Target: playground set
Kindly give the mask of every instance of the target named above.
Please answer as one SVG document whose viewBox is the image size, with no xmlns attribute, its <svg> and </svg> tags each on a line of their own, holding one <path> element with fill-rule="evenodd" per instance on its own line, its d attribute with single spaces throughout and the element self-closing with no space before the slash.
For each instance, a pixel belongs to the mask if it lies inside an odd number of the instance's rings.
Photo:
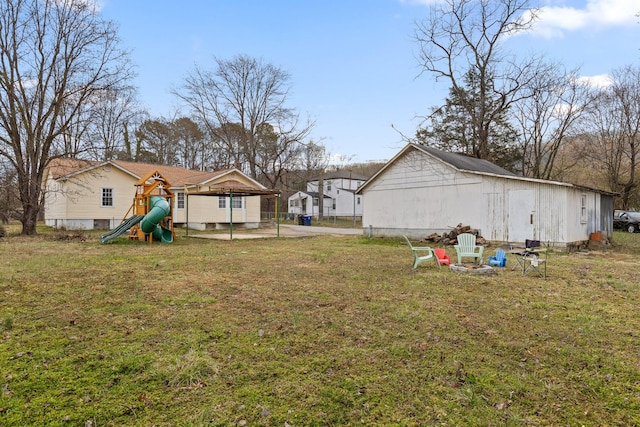
<svg viewBox="0 0 640 427">
<path fill-rule="evenodd" d="M 101 236 L 101 242 L 104 244 L 128 232 L 128 239 L 152 242 L 157 241 L 164 243 L 172 243 L 175 236 L 173 225 L 172 204 L 173 194 L 170 189 L 170 184 L 158 171 L 152 171 L 141 178 L 135 183 L 136 191 L 132 205 L 127 212 L 118 226 Z M 128 217 L 131 212 L 132 216 Z"/>
</svg>

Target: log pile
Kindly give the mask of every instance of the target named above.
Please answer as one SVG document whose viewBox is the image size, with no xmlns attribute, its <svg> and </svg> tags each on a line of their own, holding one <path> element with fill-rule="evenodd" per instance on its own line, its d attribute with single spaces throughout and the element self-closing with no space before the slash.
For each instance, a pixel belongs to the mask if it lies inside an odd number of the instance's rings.
<svg viewBox="0 0 640 427">
<path fill-rule="evenodd" d="M 482 237 L 477 229 L 473 229 L 472 227 L 468 225 L 459 224 L 453 229 L 447 233 L 440 235 L 437 233 L 433 233 L 426 237 L 425 240 L 426 241 L 437 243 L 444 245 L 453 245 L 457 244 L 457 236 L 464 233 L 474 234 L 476 237 L 476 245 L 484 245 L 488 242 Z"/>
</svg>

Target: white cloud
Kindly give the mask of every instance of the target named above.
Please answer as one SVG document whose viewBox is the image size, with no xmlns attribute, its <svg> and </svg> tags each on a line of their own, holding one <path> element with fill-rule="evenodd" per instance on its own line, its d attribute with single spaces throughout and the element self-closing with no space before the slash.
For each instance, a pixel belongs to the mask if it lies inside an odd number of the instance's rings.
<svg viewBox="0 0 640 427">
<path fill-rule="evenodd" d="M 603 89 L 608 87 L 613 84 L 613 80 L 609 74 L 599 74 L 601 75 L 587 76 L 582 76 L 577 79 L 578 82 L 584 83 L 591 87 Z"/>
<path fill-rule="evenodd" d="M 104 8 L 105 4 L 108 0 L 75 0 L 79 3 L 85 3 L 91 9 L 97 11 L 95 12 L 99 12 Z M 73 1 L 65 0 L 55 0 L 60 6 L 64 6 L 68 5 L 73 4 Z"/>
<path fill-rule="evenodd" d="M 565 31 L 571 31 L 588 28 L 593 29 L 609 26 L 638 25 L 636 14 L 640 11 L 640 5 L 637 0 L 587 0 L 581 7 L 571 6 L 555 6 L 551 5 L 542 7 L 540 11 L 539 21 L 534 25 L 533 33 L 549 38 L 561 37 Z"/>
</svg>

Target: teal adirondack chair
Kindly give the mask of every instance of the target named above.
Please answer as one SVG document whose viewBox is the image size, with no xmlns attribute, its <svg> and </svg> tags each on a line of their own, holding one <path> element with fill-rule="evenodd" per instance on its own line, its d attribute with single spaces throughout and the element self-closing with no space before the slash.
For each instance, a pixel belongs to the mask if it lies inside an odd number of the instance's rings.
<svg viewBox="0 0 640 427">
<path fill-rule="evenodd" d="M 457 236 L 457 243 L 454 247 L 457 253 L 458 264 L 462 264 L 462 258 L 474 258 L 474 261 L 478 264 L 482 264 L 483 255 L 484 247 L 482 246 L 476 245 L 476 236 L 472 234 L 468 233 L 464 233 Z"/>
<path fill-rule="evenodd" d="M 419 247 L 413 246 L 411 242 L 407 236 L 403 236 L 407 242 L 412 252 L 414 259 L 413 268 L 415 269 L 420 264 L 428 261 L 433 260 L 439 269 L 440 266 L 433 250 L 431 247 Z"/>
</svg>

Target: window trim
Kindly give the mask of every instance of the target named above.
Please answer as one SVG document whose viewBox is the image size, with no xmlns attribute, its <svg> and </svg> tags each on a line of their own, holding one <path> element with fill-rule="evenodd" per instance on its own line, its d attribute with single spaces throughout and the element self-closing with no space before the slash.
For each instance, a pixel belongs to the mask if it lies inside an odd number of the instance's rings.
<svg viewBox="0 0 640 427">
<path fill-rule="evenodd" d="M 222 196 L 218 196 L 218 209 L 229 209 L 229 205 L 233 210 L 241 210 L 246 209 L 246 204 L 244 196 L 237 196 L 233 197 L 231 205 L 227 203 L 227 199 L 228 200 L 232 198 L 224 195 L 220 195 Z"/>
<path fill-rule="evenodd" d="M 103 207 L 108 208 L 112 208 L 115 206 L 114 195 L 114 189 L 111 187 L 102 187 L 101 189 L 100 206 Z M 104 203 L 108 201 L 110 203 Z"/>
<path fill-rule="evenodd" d="M 235 196 L 237 197 L 233 197 L 231 205 L 234 210 L 240 209 L 244 209 L 245 204 L 244 201 L 244 196 Z M 238 205 L 239 203 L 239 207 Z"/>
</svg>

